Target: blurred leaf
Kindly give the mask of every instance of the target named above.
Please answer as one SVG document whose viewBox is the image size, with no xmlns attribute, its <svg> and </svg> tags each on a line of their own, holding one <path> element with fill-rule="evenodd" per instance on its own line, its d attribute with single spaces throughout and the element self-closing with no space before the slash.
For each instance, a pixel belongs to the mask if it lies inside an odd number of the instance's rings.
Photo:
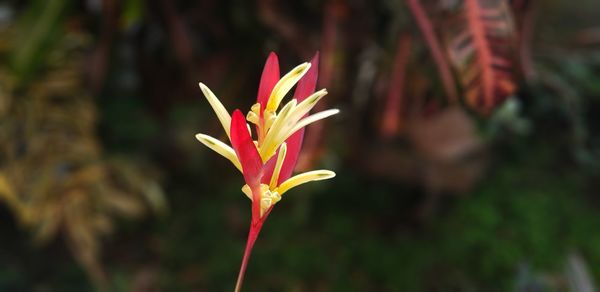
<svg viewBox="0 0 600 292">
<path fill-rule="evenodd" d="M 96 134 L 97 109 L 94 101 L 87 91 L 80 71 L 84 60 L 83 49 L 89 43 L 84 35 L 71 33 L 57 40 L 54 47 L 45 53 L 47 57 L 41 59 L 39 74 L 31 75 L 33 82 L 24 84 L 18 89 L 8 85 L 6 92 L 12 102 L 0 120 L 1 133 L 0 148 L 2 155 L 0 162 L 0 199 L 8 203 L 15 215 L 32 233 L 36 243 L 46 243 L 59 236 L 64 236 L 73 255 L 99 289 L 109 283 L 101 261 L 102 239 L 112 231 L 117 218 L 138 218 L 149 210 L 162 211 L 167 205 L 158 184 L 150 174 L 150 166 L 144 169 L 129 159 L 115 162 L 104 157 L 101 144 Z M 11 99 L 18 94 L 19 99 Z"/>
<path fill-rule="evenodd" d="M 516 89 L 513 71 L 514 58 L 511 57 L 515 49 L 512 45 L 516 37 L 511 11 L 507 1 L 501 0 L 464 0 L 462 6 L 460 23 L 450 18 L 446 19 L 449 23 L 442 27 L 446 34 L 448 52 L 451 60 L 461 79 L 465 91 L 465 101 L 472 108 L 480 112 L 487 114 L 497 105 L 513 94 Z"/>
<path fill-rule="evenodd" d="M 122 20 L 121 21 L 125 29 L 129 29 L 134 25 L 139 23 L 142 19 L 144 13 L 145 5 L 145 1 L 141 0 L 126 0 L 122 2 L 122 6 L 123 4 L 121 15 Z"/>
<path fill-rule="evenodd" d="M 34 0 L 28 8 L 25 14 L 22 15 L 15 33 L 16 37 L 13 44 L 13 51 L 10 60 L 11 66 L 21 81 L 28 80 L 35 71 L 42 66 L 51 46 L 57 42 L 60 38 L 62 27 L 62 18 L 65 14 L 69 1 L 67 0 Z"/>
</svg>

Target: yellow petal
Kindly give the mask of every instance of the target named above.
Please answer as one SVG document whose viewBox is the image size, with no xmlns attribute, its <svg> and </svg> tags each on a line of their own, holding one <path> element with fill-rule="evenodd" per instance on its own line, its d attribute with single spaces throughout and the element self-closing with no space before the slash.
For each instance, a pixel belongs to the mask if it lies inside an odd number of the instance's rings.
<svg viewBox="0 0 600 292">
<path fill-rule="evenodd" d="M 242 172 L 241 164 L 240 163 L 235 152 L 231 147 L 224 143 L 210 136 L 203 134 L 197 134 L 196 137 L 199 141 L 209 148 L 221 155 L 233 163 L 236 168 L 241 172 Z"/>
<path fill-rule="evenodd" d="M 287 180 L 280 185 L 277 190 L 280 195 L 282 195 L 289 190 L 299 185 L 312 181 L 316 181 L 328 179 L 335 177 L 335 173 L 331 171 L 327 170 L 314 170 L 316 171 L 311 171 L 299 174 L 292 177 Z"/>
<path fill-rule="evenodd" d="M 290 114 L 290 120 L 294 120 L 294 124 L 299 120 L 306 114 L 328 93 L 326 89 L 321 89 L 308 97 L 297 105 Z"/>
<path fill-rule="evenodd" d="M 310 63 L 304 63 L 299 65 L 293 69 L 279 80 L 274 87 L 267 103 L 266 109 L 272 111 L 276 111 L 279 105 L 284 97 L 289 91 L 304 75 L 309 69 L 311 65 Z"/>
<path fill-rule="evenodd" d="M 309 116 L 301 120 L 295 125 L 287 136 L 284 140 L 286 139 L 294 133 L 304 127 L 312 123 L 317 121 L 328 117 L 340 113 L 339 109 L 329 109 L 331 110 L 326 110 Z"/>
<path fill-rule="evenodd" d="M 296 132 L 306 126 L 312 123 L 317 121 L 339 113 L 339 109 L 332 109 L 324 111 L 309 116 L 297 122 L 291 123 L 286 123 L 286 127 L 281 129 L 277 132 L 275 137 L 271 141 L 271 145 L 278 145 L 287 139 Z M 267 156 L 270 152 L 265 151 Z"/>
<path fill-rule="evenodd" d="M 297 100 L 293 99 L 285 105 L 275 119 L 272 124 L 265 137 L 259 150 L 263 162 L 267 161 L 271 156 L 275 154 L 275 150 L 276 150 L 280 143 L 276 144 L 273 143 L 279 132 L 287 123 L 289 114 L 293 109 L 296 105 L 296 101 Z"/>
<path fill-rule="evenodd" d="M 284 141 L 279 149 L 279 152 L 272 176 L 270 182 L 270 189 L 275 189 L 281 169 L 286 156 L 287 149 L 287 145 Z"/>
<path fill-rule="evenodd" d="M 230 134 L 231 117 L 225 108 L 219 100 L 214 94 L 207 86 L 200 82 L 199 84 L 200 88 L 211 106 L 216 114 L 226 133 L 229 138 Z"/>
</svg>

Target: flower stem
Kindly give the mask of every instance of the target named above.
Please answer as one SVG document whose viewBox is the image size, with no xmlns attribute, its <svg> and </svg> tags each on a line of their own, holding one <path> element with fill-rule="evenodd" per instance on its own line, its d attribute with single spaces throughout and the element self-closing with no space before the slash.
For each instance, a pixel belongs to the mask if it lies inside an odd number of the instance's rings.
<svg viewBox="0 0 600 292">
<path fill-rule="evenodd" d="M 259 222 L 256 224 L 251 224 L 249 232 L 245 250 L 240 269 L 235 288 L 234 292 L 240 292 L 242 284 L 244 279 L 245 273 L 250 256 L 253 247 L 262 227 L 263 222 Z"/>
</svg>

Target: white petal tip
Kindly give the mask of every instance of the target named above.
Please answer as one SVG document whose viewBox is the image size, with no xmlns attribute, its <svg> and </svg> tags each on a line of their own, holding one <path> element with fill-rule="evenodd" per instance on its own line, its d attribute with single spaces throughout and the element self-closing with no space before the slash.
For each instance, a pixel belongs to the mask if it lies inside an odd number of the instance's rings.
<svg viewBox="0 0 600 292">
<path fill-rule="evenodd" d="M 201 141 L 205 140 L 206 135 L 199 133 L 195 135 L 195 137 L 197 140 L 203 142 Z"/>
<path fill-rule="evenodd" d="M 322 170 L 315 174 L 318 176 L 313 180 L 324 180 L 332 178 L 336 176 L 336 173 L 332 171 L 326 170 Z"/>
<path fill-rule="evenodd" d="M 199 133 L 195 135 L 195 137 L 198 141 L 207 146 L 213 146 L 216 144 L 215 141 L 216 139 L 208 135 L 207 135 Z"/>
<path fill-rule="evenodd" d="M 204 83 L 200 82 L 199 85 L 200 88 L 204 95 L 208 97 L 212 92 Z"/>
</svg>

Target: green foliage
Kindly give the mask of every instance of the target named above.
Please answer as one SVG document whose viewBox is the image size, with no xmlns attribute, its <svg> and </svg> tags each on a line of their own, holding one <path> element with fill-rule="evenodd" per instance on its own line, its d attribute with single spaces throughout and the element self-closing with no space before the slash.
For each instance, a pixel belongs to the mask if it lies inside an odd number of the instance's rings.
<svg viewBox="0 0 600 292">
<path fill-rule="evenodd" d="M 69 0 L 37 0 L 32 2 L 20 19 L 17 30 L 18 33 L 15 38 L 12 45 L 13 51 L 10 62 L 12 68 L 21 82 L 29 80 L 34 72 L 41 67 L 42 67 L 52 47 L 62 35 L 63 31 L 63 21 L 69 4 Z"/>
</svg>

